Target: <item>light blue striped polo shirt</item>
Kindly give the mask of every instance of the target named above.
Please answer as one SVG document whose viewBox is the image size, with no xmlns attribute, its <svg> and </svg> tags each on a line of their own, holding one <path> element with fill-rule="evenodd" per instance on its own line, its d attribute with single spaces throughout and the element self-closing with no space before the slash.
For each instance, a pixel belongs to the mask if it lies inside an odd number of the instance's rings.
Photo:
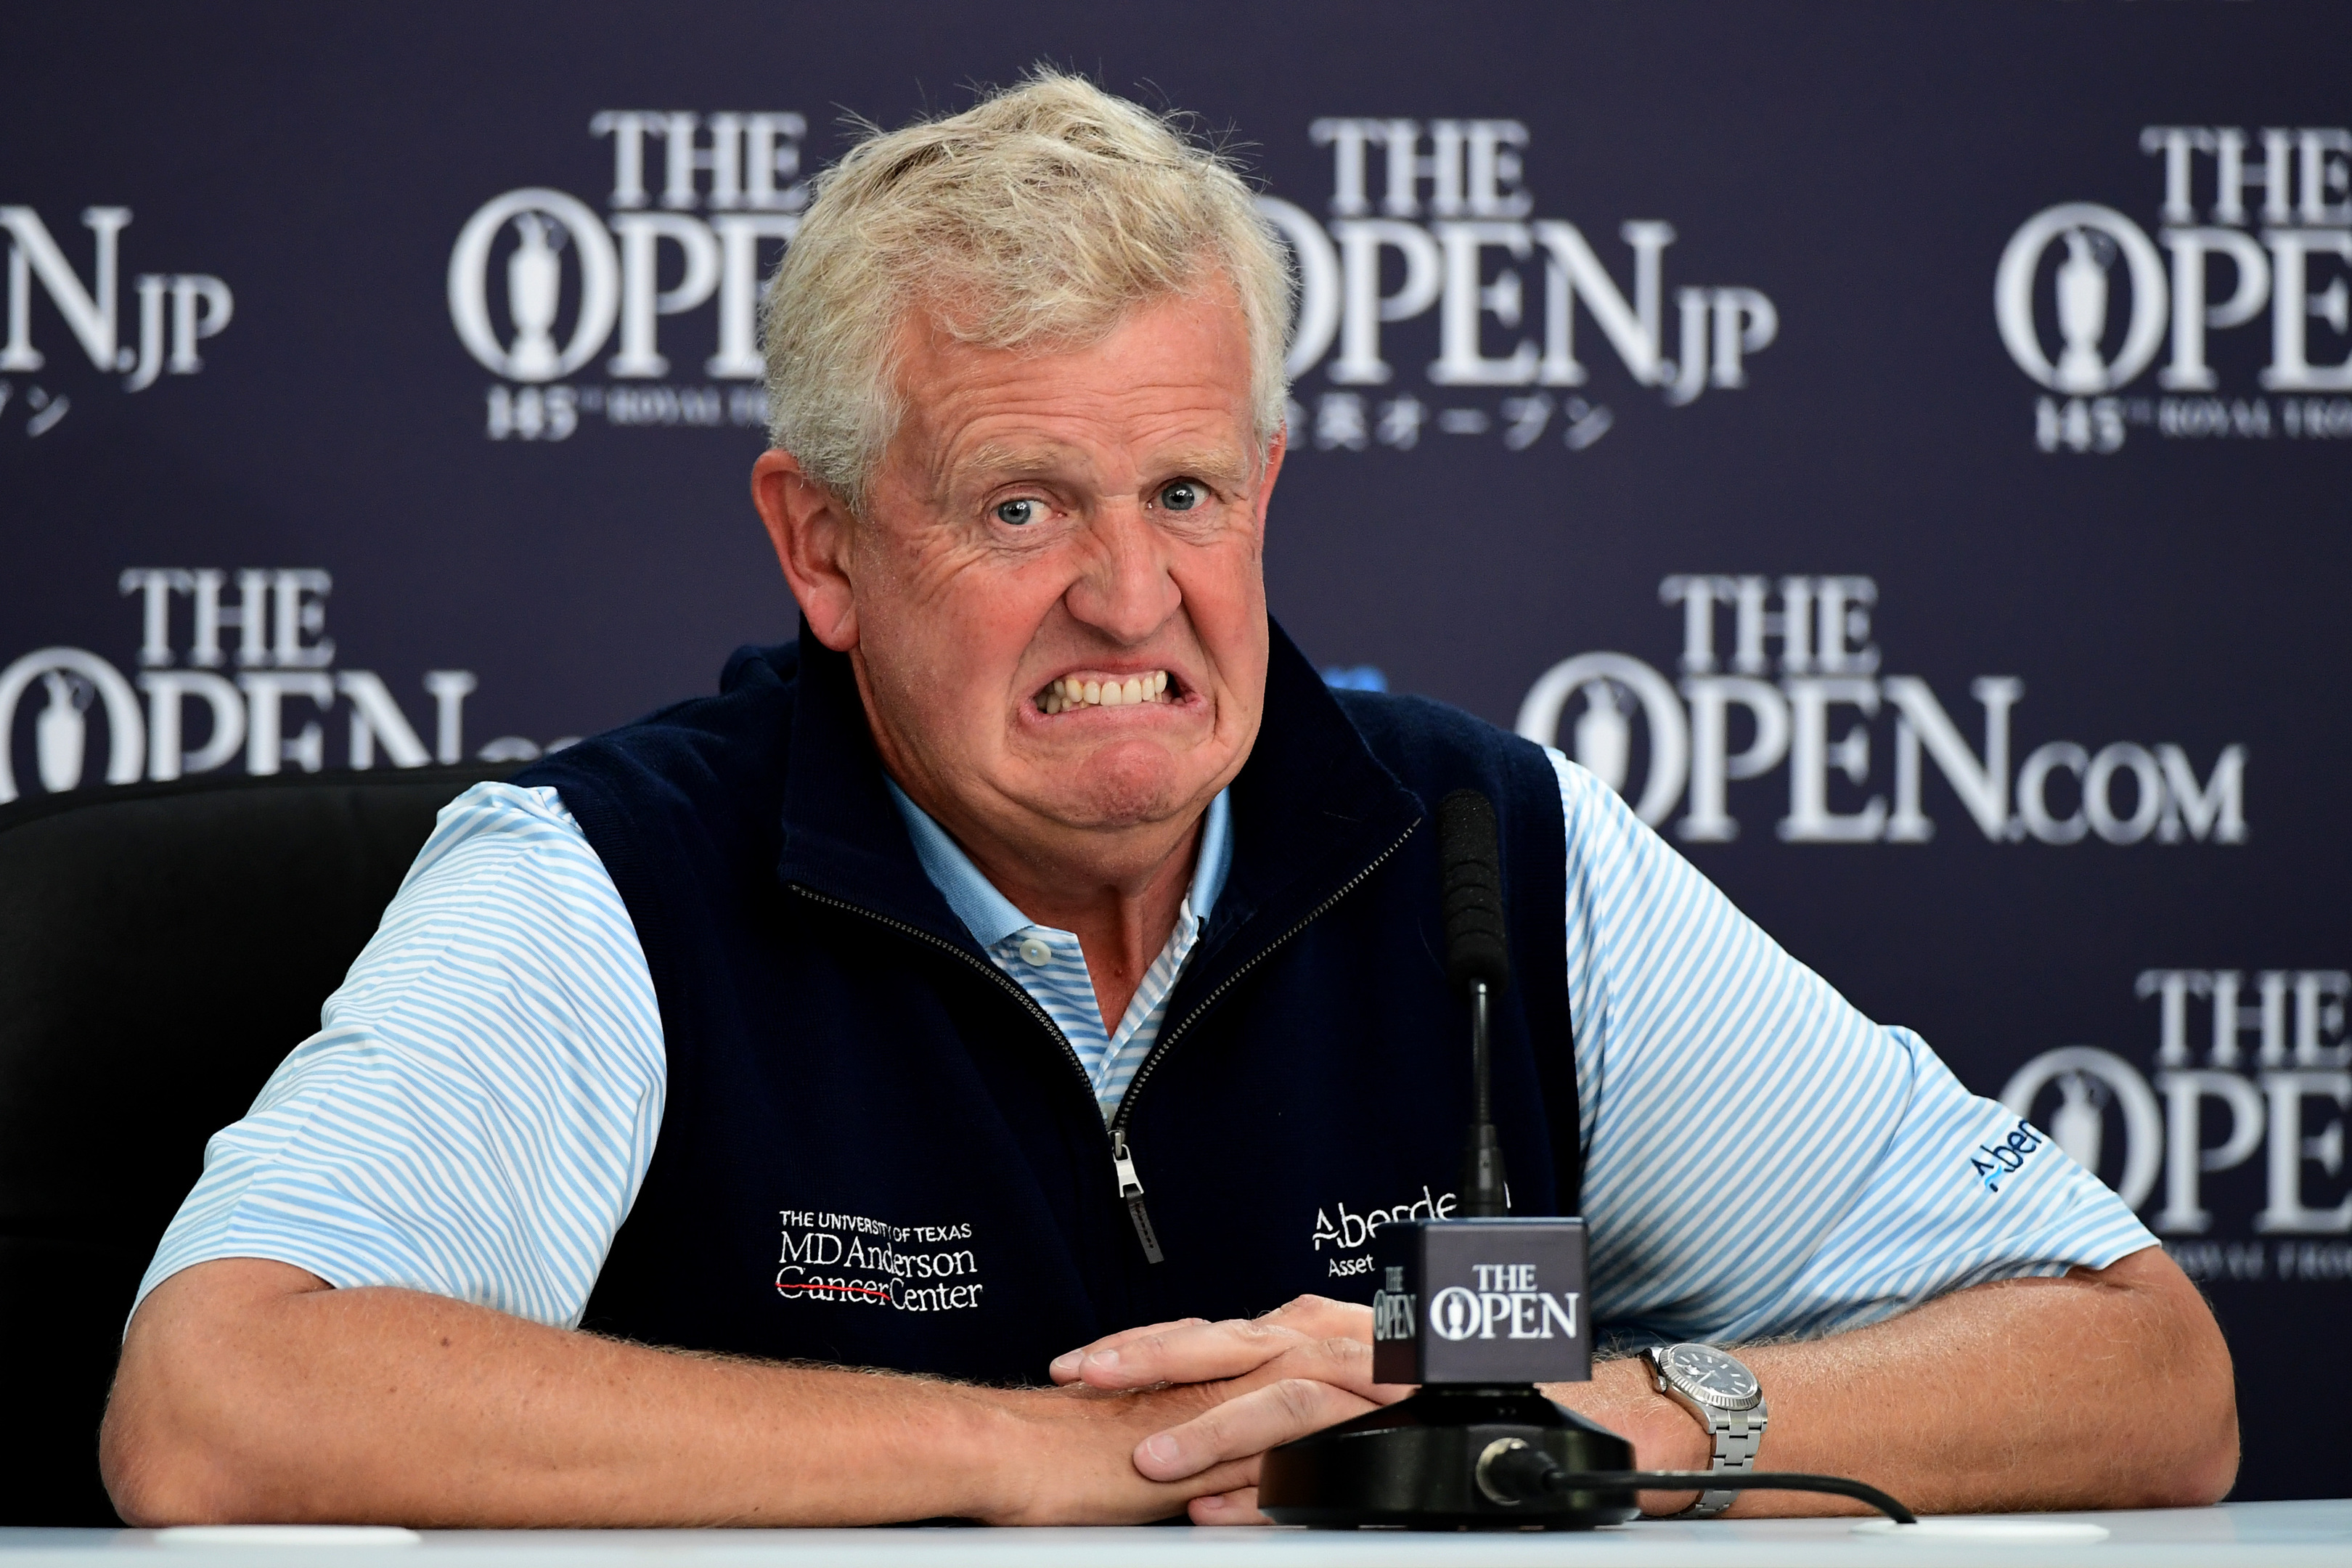
<svg viewBox="0 0 2352 1568">
<path fill-rule="evenodd" d="M 1593 775 L 1553 752 L 1567 828 L 1566 953 L 1580 1105 L 1595 1321 L 1629 1341 L 1811 1335 L 1876 1321 L 1954 1289 L 1995 1279 L 2105 1266 L 2156 1241 L 2113 1194 L 2044 1137 L 1997 1182 L 1979 1170 L 2019 1124 L 2000 1104 L 1970 1094 L 1916 1034 L 1867 1019 L 1750 921 Z M 260 1256 L 299 1266 L 336 1286 L 399 1285 L 463 1299 L 555 1325 L 574 1325 L 654 1154 L 667 1080 L 659 1013 L 646 963 L 618 892 L 554 790 L 482 784 L 451 803 L 321 1023 L 266 1085 L 249 1114 L 210 1141 L 202 1176 L 167 1232 L 141 1289 L 206 1258 Z M 1222 801 L 1206 825 L 1183 918 L 1117 1030 L 1105 1031 L 1074 938 L 1031 922 L 983 880 L 942 829 L 902 802 L 925 868 L 976 937 L 1078 1046 L 1106 1108 L 1116 1105 L 1221 884 L 1232 841 Z M 1035 964 L 1019 951 L 1032 938 L 1055 949 Z"/>
<path fill-rule="evenodd" d="M 1194 875 L 1180 908 L 1174 930 L 1143 977 L 1116 1031 L 1107 1035 L 1098 1002 L 1078 938 L 1074 933 L 1033 922 L 987 879 L 946 831 L 886 776 L 887 784 L 927 876 L 989 956 L 1043 1007 L 1076 1051 L 1091 1081 L 1107 1121 L 1114 1114 L 1129 1083 L 1158 1037 L 1168 999 L 1210 915 L 1231 859 L 1229 792 L 1219 792 L 1206 811 L 1196 847 Z"/>
</svg>

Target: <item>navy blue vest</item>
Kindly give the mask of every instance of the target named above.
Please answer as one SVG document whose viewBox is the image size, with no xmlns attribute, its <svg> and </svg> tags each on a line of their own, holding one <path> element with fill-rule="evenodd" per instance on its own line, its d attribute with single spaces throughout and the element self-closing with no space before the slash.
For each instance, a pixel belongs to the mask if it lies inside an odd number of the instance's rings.
<svg viewBox="0 0 2352 1568">
<path fill-rule="evenodd" d="M 656 1152 L 590 1301 L 585 1326 L 653 1343 L 1013 1383 L 1043 1383 L 1052 1356 L 1119 1328 L 1181 1316 L 1254 1316 L 1305 1291 L 1369 1300 L 1370 1226 L 1450 1207 L 1469 1105 L 1466 1010 L 1444 980 L 1432 804 L 1460 785 L 1487 793 L 1499 815 L 1515 977 L 1495 1016 L 1495 1100 L 1517 1213 L 1575 1212 L 1578 1117 L 1563 953 L 1564 844 L 1558 784 L 1538 747 L 1425 700 L 1331 691 L 1276 627 L 1262 734 L 1233 788 L 1234 859 L 1227 882 L 1111 1129 L 1059 1031 L 982 951 L 924 874 L 887 794 L 847 660 L 810 639 L 734 656 L 717 697 L 683 703 L 541 761 L 514 782 L 557 785 L 624 898 L 646 952 L 661 1010 L 669 1087 Z M 1124 1136 L 1162 1258 L 1151 1261 L 1114 1179 L 1113 1134 Z"/>
</svg>

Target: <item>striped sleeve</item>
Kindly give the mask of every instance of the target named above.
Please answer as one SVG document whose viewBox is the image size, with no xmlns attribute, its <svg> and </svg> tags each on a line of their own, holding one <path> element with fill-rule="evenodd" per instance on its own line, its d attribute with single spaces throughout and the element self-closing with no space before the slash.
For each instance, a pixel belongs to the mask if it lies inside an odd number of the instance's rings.
<svg viewBox="0 0 2352 1568">
<path fill-rule="evenodd" d="M 248 1114 L 209 1141 L 202 1175 L 166 1232 L 139 1295 L 194 1263 L 233 1257 L 283 1260 L 340 1287 L 394 1284 L 476 1302 L 547 1324 L 574 1326 L 651 1159 L 667 1088 L 659 1013 L 646 960 L 618 891 L 554 790 L 484 784 L 446 805 L 373 938 L 322 1011 L 320 1031 L 297 1047 L 267 1083 Z"/>
<path fill-rule="evenodd" d="M 1595 1319 L 1626 1339 L 1743 1340 L 1816 1335 L 1874 1321 L 1951 1290 L 1987 1280 L 2105 1266 L 2157 1242 L 2111 1190 L 1996 1102 L 1970 1094 L 1917 1035 L 1872 1022 L 1769 938 L 1592 774 L 1553 752 L 1566 816 L 1568 960 L 1585 1150 L 1584 1212 L 1591 1229 Z"/>
</svg>

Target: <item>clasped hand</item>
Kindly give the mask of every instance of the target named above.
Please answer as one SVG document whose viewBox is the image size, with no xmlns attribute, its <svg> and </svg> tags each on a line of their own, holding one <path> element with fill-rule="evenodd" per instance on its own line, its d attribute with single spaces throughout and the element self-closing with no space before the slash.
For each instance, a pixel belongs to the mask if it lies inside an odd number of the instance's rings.
<svg viewBox="0 0 2352 1568">
<path fill-rule="evenodd" d="M 1134 1469 L 1149 1480 L 1169 1485 L 1203 1477 L 1220 1488 L 1191 1498 L 1187 1511 L 1195 1524 L 1267 1523 L 1255 1506 L 1259 1462 L 1267 1449 L 1410 1395 L 1412 1387 L 1372 1382 L 1371 1315 L 1369 1307 L 1309 1295 L 1255 1320 L 1212 1321 L 1191 1319 L 1128 1330 L 1069 1352 L 1052 1363 L 1055 1384 L 1109 1394 L 1181 1386 L 1212 1401 L 1196 1414 L 1135 1444 Z"/>
</svg>

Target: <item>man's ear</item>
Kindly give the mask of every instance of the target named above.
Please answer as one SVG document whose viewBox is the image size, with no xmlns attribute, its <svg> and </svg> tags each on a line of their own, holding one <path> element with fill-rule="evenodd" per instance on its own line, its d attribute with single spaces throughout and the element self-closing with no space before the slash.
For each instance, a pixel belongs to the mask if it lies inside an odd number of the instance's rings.
<svg viewBox="0 0 2352 1568">
<path fill-rule="evenodd" d="M 1273 490 L 1286 458 L 1288 430 L 1286 423 L 1275 431 L 1265 447 L 1255 501 L 1255 521 L 1262 538 Z"/>
<path fill-rule="evenodd" d="M 849 559 L 853 521 L 845 507 L 830 490 L 809 477 L 793 455 L 772 447 L 756 459 L 751 477 L 752 497 L 791 589 L 817 639 L 836 652 L 847 652 L 858 639 Z"/>
</svg>

